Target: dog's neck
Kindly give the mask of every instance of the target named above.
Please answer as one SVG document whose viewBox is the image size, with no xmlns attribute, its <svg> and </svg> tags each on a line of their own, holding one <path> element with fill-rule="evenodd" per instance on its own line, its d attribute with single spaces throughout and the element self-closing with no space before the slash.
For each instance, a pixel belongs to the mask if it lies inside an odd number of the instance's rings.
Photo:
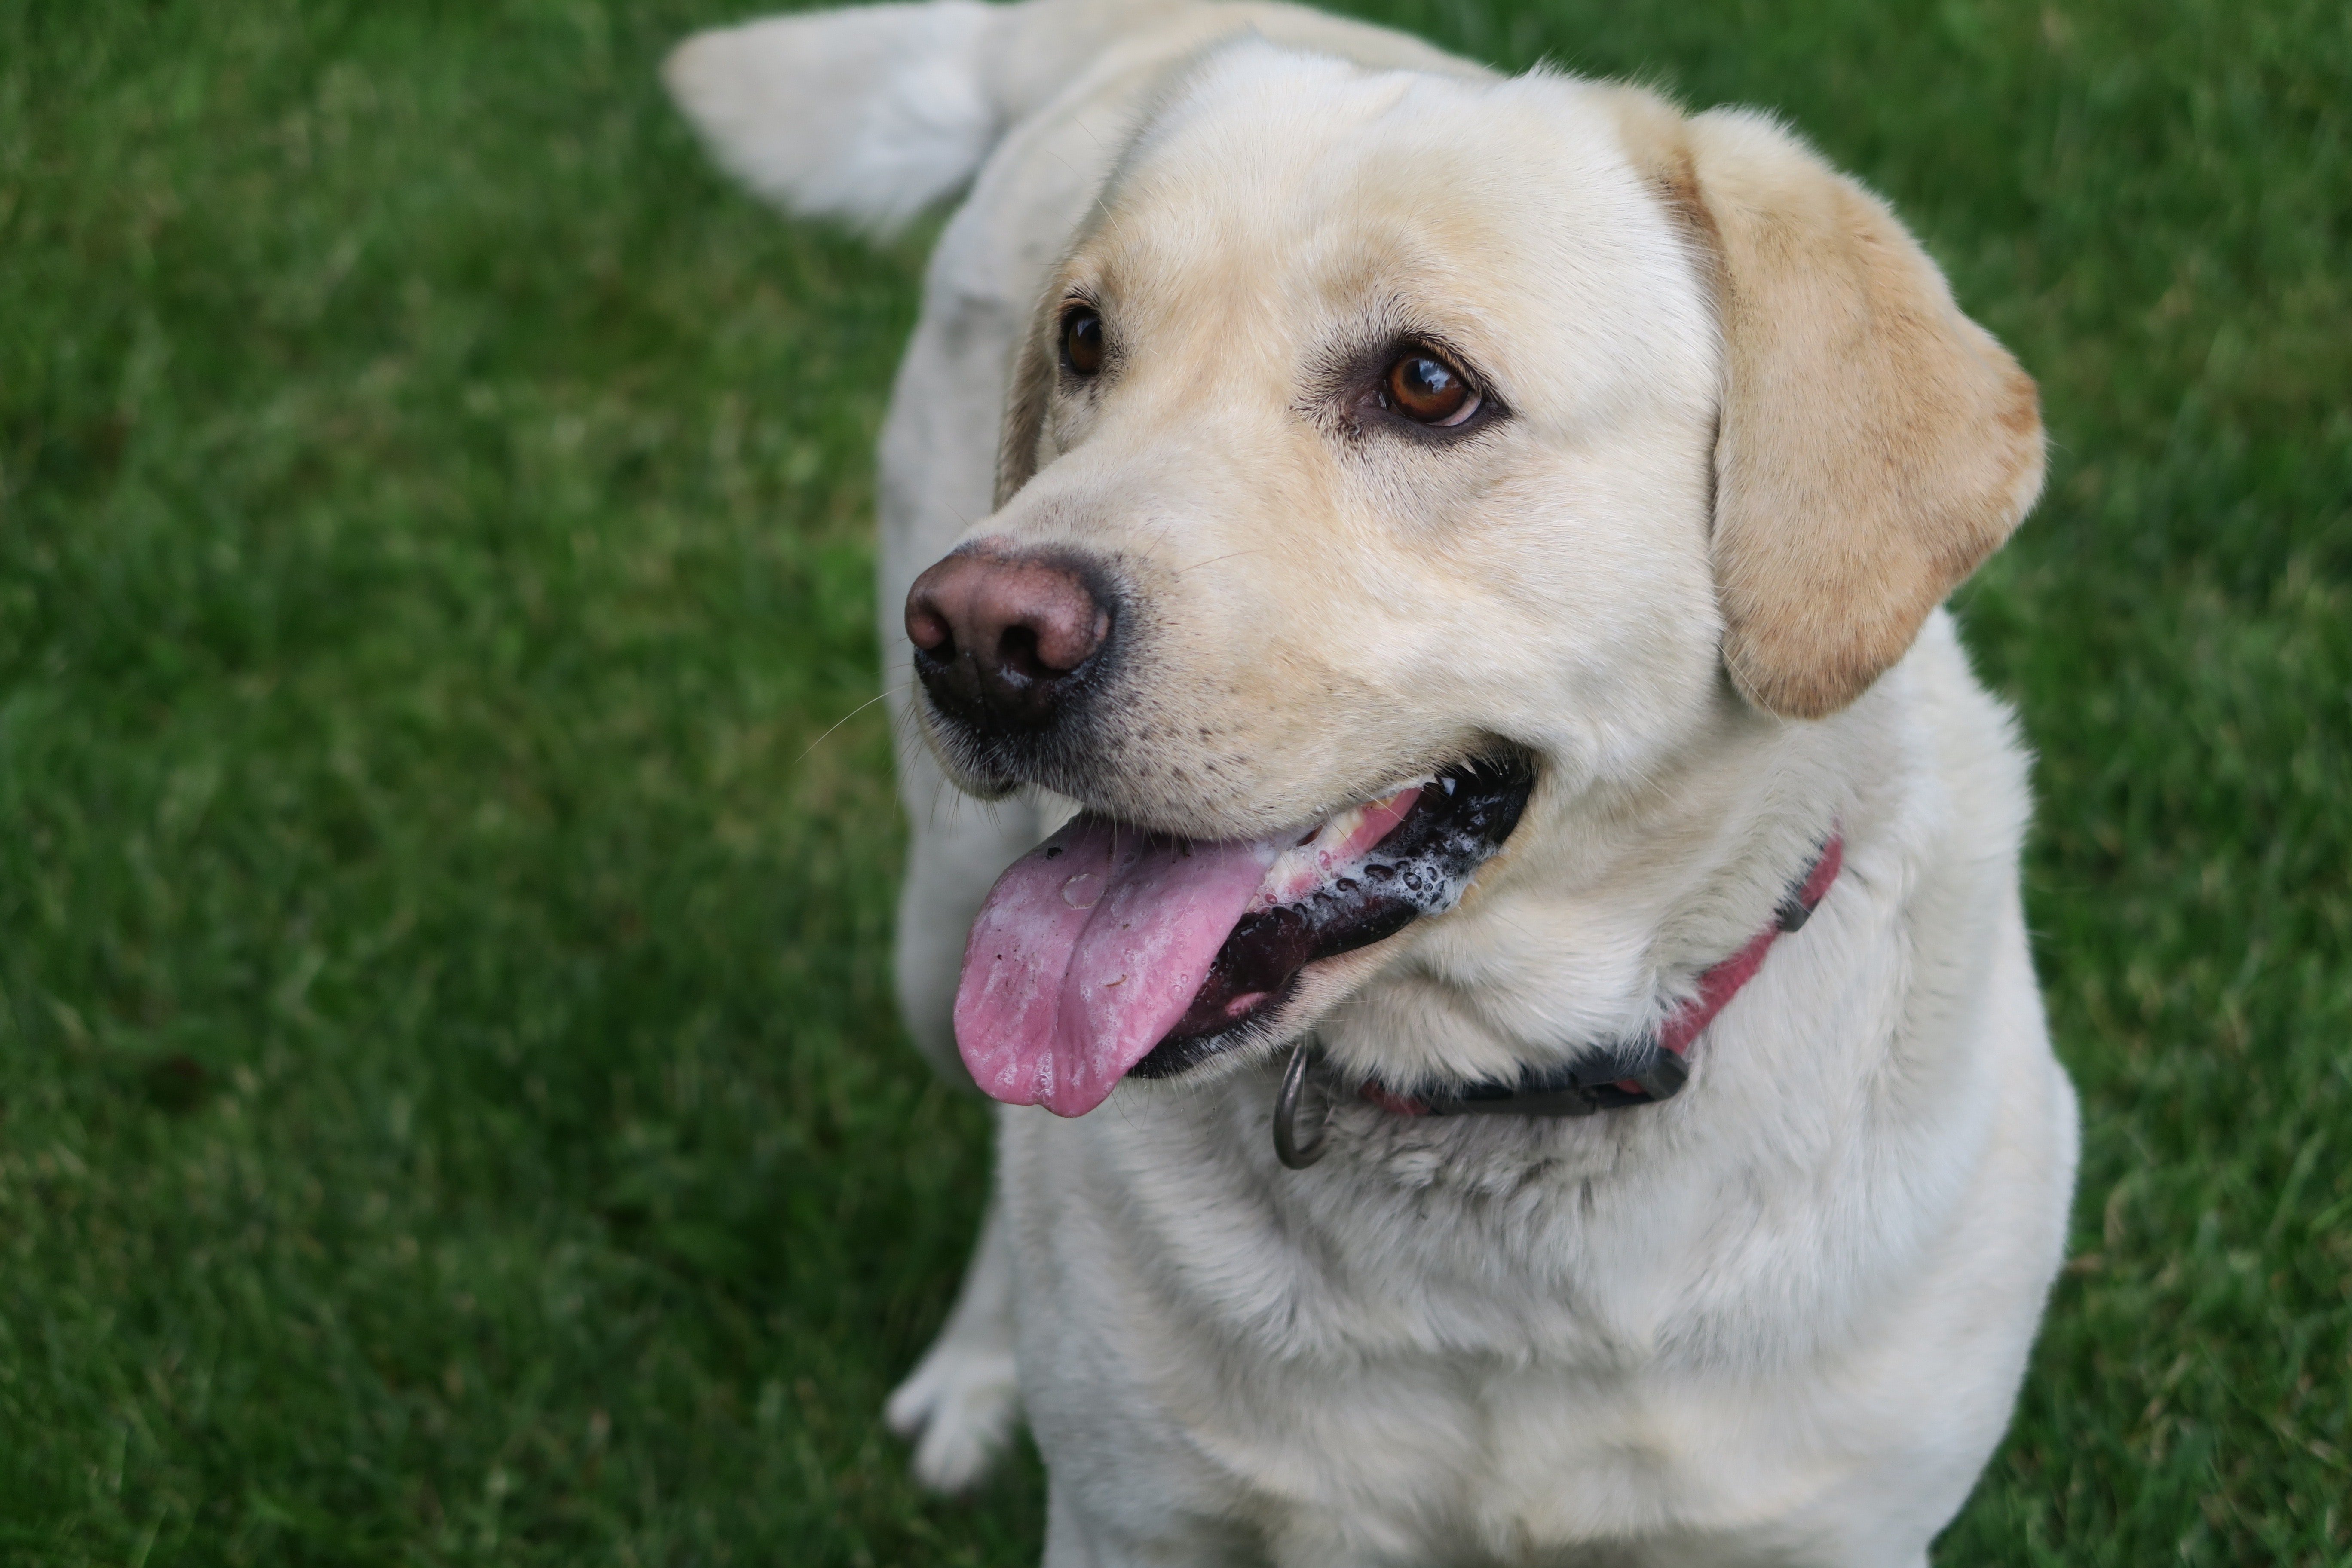
<svg viewBox="0 0 2352 1568">
<path fill-rule="evenodd" d="M 1318 1035 L 1339 1073 L 1400 1084 L 1505 1081 L 1565 1066 L 1595 1048 L 1655 1033 L 1694 994 L 1703 975 L 1748 946 L 1835 831 L 1864 846 L 1904 785 L 1887 727 L 1899 721 L 1895 703 L 1866 700 L 1830 721 L 1781 725 L 1737 709 L 1718 714 L 1704 737 L 1639 783 L 1597 787 L 1549 807 L 1525 847 L 1491 868 L 1499 874 L 1400 962 L 1326 1019 Z"/>
</svg>

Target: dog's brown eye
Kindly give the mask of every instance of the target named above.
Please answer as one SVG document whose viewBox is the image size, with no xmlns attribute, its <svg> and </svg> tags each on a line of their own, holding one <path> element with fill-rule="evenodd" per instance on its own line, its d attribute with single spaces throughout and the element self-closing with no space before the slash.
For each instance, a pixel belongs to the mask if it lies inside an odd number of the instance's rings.
<svg viewBox="0 0 2352 1568">
<path fill-rule="evenodd" d="M 1421 423 L 1442 426 L 1459 425 L 1475 412 L 1481 399 L 1463 375 L 1453 364 L 1424 351 L 1403 353 L 1388 370 L 1383 387 L 1386 401 L 1393 409 Z"/>
<path fill-rule="evenodd" d="M 1082 307 L 1069 310 L 1063 319 L 1062 347 L 1065 363 L 1072 372 L 1081 376 L 1092 377 L 1101 370 L 1104 355 L 1103 330 L 1100 317 L 1095 310 Z"/>
</svg>

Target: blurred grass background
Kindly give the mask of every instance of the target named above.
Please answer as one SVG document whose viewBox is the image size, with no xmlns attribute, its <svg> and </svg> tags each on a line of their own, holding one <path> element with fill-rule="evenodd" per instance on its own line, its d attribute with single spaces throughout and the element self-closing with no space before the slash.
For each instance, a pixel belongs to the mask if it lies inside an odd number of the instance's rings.
<svg viewBox="0 0 2352 1568">
<path fill-rule="evenodd" d="M 1034 1561 L 1043 1495 L 1033 1462 L 974 1503 L 920 1500 L 876 1412 L 946 1308 L 985 1180 L 984 1117 L 929 1086 L 892 1020 L 885 935 L 898 843 L 878 709 L 810 743 L 872 693 L 868 457 L 922 255 L 777 222 L 709 174 L 651 78 L 670 40 L 723 15 L 693 1 L 0 0 L 0 1557 L 17 1563 L 1021 1563 Z M 2352 1563 L 2352 908 L 2345 808 L 2352 678 L 2352 10 L 2336 0 L 1370 0 L 1360 8 L 1484 59 L 1642 77 L 1686 100 L 1772 105 L 1892 197 L 2044 387 L 2056 461 L 2039 515 L 1962 598 L 1971 643 L 2042 751 L 2030 901 L 2061 1050 L 2084 1089 L 2088 1135 L 2074 1245 L 2011 1439 L 1937 1554 L 1941 1563 Z"/>
</svg>

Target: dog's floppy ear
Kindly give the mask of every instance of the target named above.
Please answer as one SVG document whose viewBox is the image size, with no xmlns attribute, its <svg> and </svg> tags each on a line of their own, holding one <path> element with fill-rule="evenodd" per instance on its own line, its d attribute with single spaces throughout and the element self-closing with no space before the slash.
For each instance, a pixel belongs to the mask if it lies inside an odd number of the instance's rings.
<svg viewBox="0 0 2352 1568">
<path fill-rule="evenodd" d="M 1716 110 L 1685 123 L 1685 171 L 1665 182 L 1712 247 L 1725 353 L 1712 555 L 1725 630 L 1722 656 L 1737 688 L 1757 707 L 1782 717 L 1822 718 L 1851 703 L 1906 651 L 1930 611 L 2011 533 L 2038 493 L 2044 464 L 2036 385 L 1990 335 L 1958 311 L 1942 273 L 1885 205 L 1764 115 Z"/>
</svg>

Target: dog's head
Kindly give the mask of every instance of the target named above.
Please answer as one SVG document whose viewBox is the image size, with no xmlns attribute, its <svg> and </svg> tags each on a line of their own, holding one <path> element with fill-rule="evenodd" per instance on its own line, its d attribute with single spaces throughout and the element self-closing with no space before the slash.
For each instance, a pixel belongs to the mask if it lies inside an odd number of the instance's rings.
<svg viewBox="0 0 2352 1568">
<path fill-rule="evenodd" d="M 1499 846 L 1547 831 L 1578 798 L 1646 779 L 1714 725 L 1821 719 L 1844 709 L 1905 653 L 1933 607 L 2011 531 L 2039 487 L 2042 446 L 2033 384 L 1954 303 L 1938 271 L 1885 206 L 1766 118 L 1733 111 L 1685 118 L 1650 94 L 1542 74 L 1495 83 L 1357 68 L 1250 42 L 1197 67 L 1137 136 L 1048 285 L 1015 368 L 995 512 L 917 584 L 908 607 L 929 735 L 961 783 L 982 795 L 1036 784 L 1079 800 L 1087 814 L 1005 875 L 973 935 L 957 1022 L 969 1063 L 992 1094 L 1082 1111 L 1129 1070 L 1159 1075 L 1296 1032 L 1436 926 Z"/>
</svg>

